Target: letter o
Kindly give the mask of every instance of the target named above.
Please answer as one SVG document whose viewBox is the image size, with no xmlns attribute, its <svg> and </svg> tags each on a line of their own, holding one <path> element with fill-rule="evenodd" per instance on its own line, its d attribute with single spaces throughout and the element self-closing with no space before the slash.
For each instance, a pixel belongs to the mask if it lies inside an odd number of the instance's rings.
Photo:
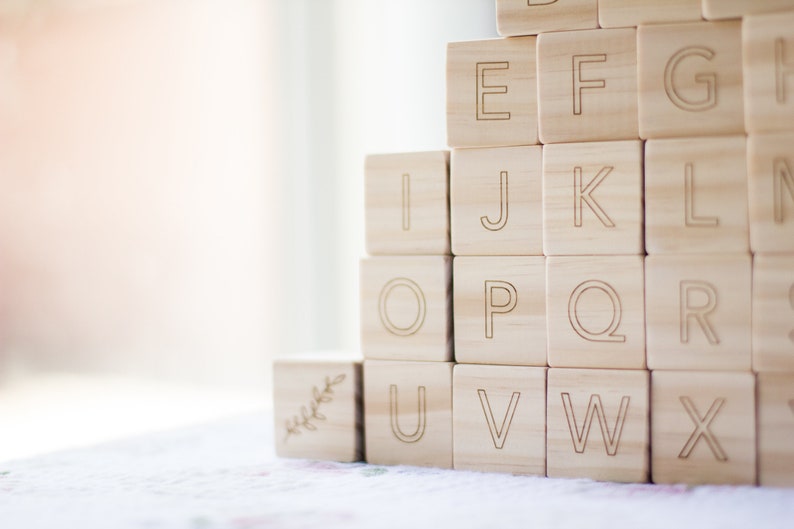
<svg viewBox="0 0 794 529">
<path fill-rule="evenodd" d="M 395 278 L 386 283 L 381 291 L 379 299 L 379 313 L 380 319 L 384 327 L 391 333 L 398 336 L 409 336 L 415 334 L 422 326 L 424 322 L 426 314 L 426 303 L 424 295 L 418 284 L 410 279 L 404 278 Z M 388 299 L 393 291 L 399 288 L 408 288 L 415 296 L 417 300 L 417 313 L 413 322 L 409 325 L 405 327 L 397 326 L 390 318 L 386 306 Z"/>
</svg>

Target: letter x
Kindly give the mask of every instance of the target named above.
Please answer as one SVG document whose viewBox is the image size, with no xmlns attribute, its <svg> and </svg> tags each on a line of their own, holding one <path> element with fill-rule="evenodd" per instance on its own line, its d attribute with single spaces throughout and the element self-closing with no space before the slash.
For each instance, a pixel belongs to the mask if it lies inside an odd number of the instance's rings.
<svg viewBox="0 0 794 529">
<path fill-rule="evenodd" d="M 714 401 L 705 416 L 701 417 L 699 412 L 690 398 L 683 395 L 680 400 L 688 414 L 696 426 L 680 453 L 678 457 L 684 459 L 688 458 L 698 441 L 703 438 L 706 442 L 717 460 L 726 462 L 728 458 L 713 433 L 709 430 L 709 426 L 716 416 L 725 402 L 725 398 L 719 398 Z"/>
</svg>

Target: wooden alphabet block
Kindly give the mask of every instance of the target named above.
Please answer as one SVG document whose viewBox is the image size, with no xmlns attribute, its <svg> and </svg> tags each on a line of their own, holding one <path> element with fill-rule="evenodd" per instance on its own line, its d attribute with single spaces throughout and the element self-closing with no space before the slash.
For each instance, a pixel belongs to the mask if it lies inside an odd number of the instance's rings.
<svg viewBox="0 0 794 529">
<path fill-rule="evenodd" d="M 744 19 L 742 26 L 743 44 L 743 57 L 746 130 L 750 133 L 784 131 L 794 131 L 794 12 L 750 16 Z"/>
<path fill-rule="evenodd" d="M 697 21 L 701 21 L 701 0 L 669 0 L 662 2 L 658 0 L 598 0 L 599 23 L 602 28 L 621 27 L 635 27 L 641 24 L 652 24 Z"/>
<path fill-rule="evenodd" d="M 543 144 L 566 142 L 616 140 L 638 138 L 637 75 L 636 30 L 632 28 L 617 28 L 540 34 L 538 39 L 539 136 Z"/>
<path fill-rule="evenodd" d="M 775 373 L 761 373 L 757 375 L 758 395 L 758 480 L 760 485 L 790 487 L 794 486 L 794 427 L 794 373 L 779 374 Z"/>
<path fill-rule="evenodd" d="M 534 35 L 544 32 L 594 28 L 598 27 L 597 12 L 597 0 L 496 0 L 497 31 L 501 36 Z"/>
<path fill-rule="evenodd" d="M 747 196 L 746 141 L 743 135 L 705 138 L 650 140 L 645 144 L 645 244 L 648 253 L 736 253 L 749 251 L 749 234 Z"/>
<path fill-rule="evenodd" d="M 365 359 L 379 359 L 437 361 L 448 361 L 452 359 L 452 265 L 450 257 L 434 256 L 370 257 L 361 261 L 361 343 Z"/>
<path fill-rule="evenodd" d="M 366 237 L 367 250 L 371 255 L 404 254 L 444 255 L 450 253 L 448 197 L 449 153 L 445 151 L 432 152 L 371 155 L 366 158 L 365 169 L 365 187 Z"/>
<path fill-rule="evenodd" d="M 794 253 L 794 132 L 771 134 L 753 134 L 748 137 L 748 156 L 750 244 L 753 252 L 774 253 Z"/>
<path fill-rule="evenodd" d="M 524 365 L 546 366 L 546 352 L 545 257 L 454 257 L 454 309 L 455 359 L 461 363 Z"/>
<path fill-rule="evenodd" d="M 753 367 L 754 371 L 781 371 L 794 373 L 794 255 L 783 256 L 763 255 L 755 255 L 753 267 L 752 316 L 752 345 Z"/>
<path fill-rule="evenodd" d="M 319 353 L 311 356 L 301 356 L 277 360 L 273 363 L 275 440 L 276 452 L 278 456 L 350 462 L 362 460 L 363 453 L 361 389 L 361 359 L 348 355 Z"/>
<path fill-rule="evenodd" d="M 549 364 L 553 367 L 609 368 L 645 369 L 644 269 L 642 256 L 620 256 L 592 257 L 547 257 L 547 292 L 548 350 Z"/>
<path fill-rule="evenodd" d="M 366 461 L 372 464 L 430 466 L 442 468 L 452 468 L 452 378 L 453 364 L 441 362 L 403 362 L 366 360 L 364 364 L 364 404 Z"/>
<path fill-rule="evenodd" d="M 776 12 L 794 9 L 794 0 L 703 0 L 703 10 L 704 18 L 712 20 L 739 18 L 756 13 L 765 13 Z"/>
<path fill-rule="evenodd" d="M 546 445 L 546 369 L 533 367 L 464 365 L 455 365 L 453 377 L 453 403 L 454 469 L 523 474 L 545 475 Z"/>
<path fill-rule="evenodd" d="M 644 254 L 643 239 L 643 212 L 642 141 L 601 142 L 551 145 L 544 145 L 543 170 L 543 219 L 544 249 L 546 255 L 620 254 Z"/>
<path fill-rule="evenodd" d="M 751 366 L 751 260 L 749 255 L 650 255 L 645 259 L 646 335 L 647 361 L 649 369 L 696 370 L 749 370 Z"/>
<path fill-rule="evenodd" d="M 537 119 L 536 37 L 522 37 L 511 39 L 497 39 L 449 43 L 447 49 L 447 142 L 450 147 L 483 147 L 538 144 Z"/>
<path fill-rule="evenodd" d="M 589 478 L 599 480 L 627 482 L 647 482 L 649 475 L 649 375 L 648 371 L 571 369 L 551 368 L 548 372 L 547 423 L 547 473 L 549 477 Z"/>
<path fill-rule="evenodd" d="M 688 372 L 654 371 L 651 376 L 651 426 L 652 480 L 656 483 L 718 484 L 756 484 L 755 378 L 750 372 Z"/>
<path fill-rule="evenodd" d="M 638 27 L 639 132 L 642 139 L 654 138 L 744 133 L 741 21 L 726 21 L 642 26 Z"/>
<path fill-rule="evenodd" d="M 454 149 L 451 158 L 451 202 L 452 250 L 455 255 L 542 255 L 542 190 L 541 163 L 542 153 L 540 145 L 512 147 L 476 149 Z"/>
</svg>

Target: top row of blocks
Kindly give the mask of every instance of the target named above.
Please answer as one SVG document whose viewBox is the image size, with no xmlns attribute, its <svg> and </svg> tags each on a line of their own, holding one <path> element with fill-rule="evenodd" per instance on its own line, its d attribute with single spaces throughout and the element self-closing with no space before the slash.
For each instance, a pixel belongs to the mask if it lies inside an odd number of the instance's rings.
<svg viewBox="0 0 794 529">
<path fill-rule="evenodd" d="M 794 12 L 758 15 L 739 21 L 680 23 L 623 28 L 560 32 L 522 37 L 449 43 L 447 54 L 447 138 L 449 147 L 481 147 L 635 139 L 721 135 L 794 130 Z"/>
<path fill-rule="evenodd" d="M 598 28 L 630 27 L 642 24 L 698 21 L 702 19 L 715 20 L 738 18 L 751 14 L 765 13 L 794 8 L 794 0 L 496 0 L 497 24 L 498 33 L 503 36 L 535 35 L 546 32 Z"/>
</svg>

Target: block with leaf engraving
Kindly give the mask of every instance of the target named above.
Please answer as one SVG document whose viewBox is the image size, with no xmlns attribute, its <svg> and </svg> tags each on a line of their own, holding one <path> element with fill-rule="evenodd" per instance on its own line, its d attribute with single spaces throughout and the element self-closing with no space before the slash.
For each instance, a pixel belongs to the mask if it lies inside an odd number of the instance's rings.
<svg viewBox="0 0 794 529">
<path fill-rule="evenodd" d="M 329 352 L 302 355 L 276 360 L 273 367 L 274 381 L 274 397 L 275 443 L 277 456 L 329 460 L 348 462 L 361 460 L 363 452 L 361 389 L 361 359 L 352 354 Z"/>
</svg>

